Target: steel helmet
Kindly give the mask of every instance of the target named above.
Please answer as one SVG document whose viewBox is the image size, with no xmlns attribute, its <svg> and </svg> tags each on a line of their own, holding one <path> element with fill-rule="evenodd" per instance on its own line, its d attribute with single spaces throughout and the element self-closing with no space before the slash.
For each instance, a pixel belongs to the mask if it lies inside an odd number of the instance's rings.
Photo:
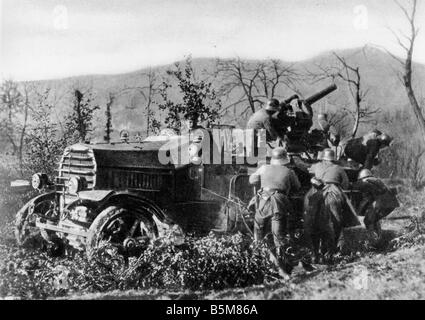
<svg viewBox="0 0 425 320">
<path fill-rule="evenodd" d="M 389 146 L 393 139 L 388 135 L 384 133 L 385 134 L 381 134 L 378 138 L 384 145 Z"/>
<path fill-rule="evenodd" d="M 278 100 L 273 98 L 273 99 L 268 100 L 266 106 L 265 105 L 265 110 L 270 111 L 279 111 L 279 102 Z"/>
<path fill-rule="evenodd" d="M 330 149 L 325 149 L 323 152 L 322 160 L 331 161 L 335 161 L 336 159 L 334 150 Z"/>
<path fill-rule="evenodd" d="M 359 180 L 366 178 L 371 177 L 373 176 L 372 172 L 368 169 L 363 169 L 359 172 L 358 179 Z"/>
<path fill-rule="evenodd" d="M 325 152 L 321 151 L 318 151 L 317 158 L 317 160 L 323 160 L 323 153 Z"/>
<path fill-rule="evenodd" d="M 286 150 L 282 147 L 276 147 L 272 152 L 270 165 L 285 165 L 289 163 L 290 161 L 287 154 Z"/>
</svg>

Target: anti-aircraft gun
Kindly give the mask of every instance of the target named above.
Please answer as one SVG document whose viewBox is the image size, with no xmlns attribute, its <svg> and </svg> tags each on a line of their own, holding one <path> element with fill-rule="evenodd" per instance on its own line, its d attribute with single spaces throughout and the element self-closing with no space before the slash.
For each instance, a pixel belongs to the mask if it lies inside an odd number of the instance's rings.
<svg viewBox="0 0 425 320">
<path fill-rule="evenodd" d="M 281 110 L 273 116 L 278 123 L 279 126 L 285 131 L 287 147 L 289 153 L 307 153 L 309 151 L 309 138 L 308 133 L 313 124 L 313 112 L 312 105 L 337 89 L 337 85 L 333 84 L 318 92 L 304 100 L 299 98 L 298 95 L 294 95 L 285 100 L 281 104 Z M 297 100 L 297 103 L 299 111 L 293 112 L 292 107 L 290 104 L 293 100 Z M 305 106 L 305 112 L 303 109 Z"/>
</svg>

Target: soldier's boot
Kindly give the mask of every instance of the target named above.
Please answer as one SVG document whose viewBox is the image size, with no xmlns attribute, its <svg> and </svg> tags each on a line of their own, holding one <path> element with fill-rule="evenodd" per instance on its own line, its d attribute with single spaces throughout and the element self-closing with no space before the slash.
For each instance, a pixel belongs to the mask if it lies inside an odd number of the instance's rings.
<svg viewBox="0 0 425 320">
<path fill-rule="evenodd" d="M 293 267 L 288 256 L 287 255 L 284 248 L 280 247 L 276 247 L 277 257 L 278 267 L 279 269 L 279 273 L 282 277 L 281 273 L 285 274 L 284 278 L 288 277 L 292 273 Z"/>
<path fill-rule="evenodd" d="M 382 235 L 382 231 L 381 222 L 382 221 L 378 220 L 375 223 L 375 229 L 378 235 L 379 240 L 380 239 Z"/>
</svg>

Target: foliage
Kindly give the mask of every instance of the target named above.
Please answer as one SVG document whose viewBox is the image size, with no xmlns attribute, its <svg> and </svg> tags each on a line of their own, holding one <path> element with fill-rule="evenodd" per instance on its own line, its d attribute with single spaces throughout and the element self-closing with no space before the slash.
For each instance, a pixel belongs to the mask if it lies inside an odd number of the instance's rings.
<svg viewBox="0 0 425 320">
<path fill-rule="evenodd" d="M 182 101 L 178 103 L 171 101 L 168 97 L 168 91 L 173 88 L 169 81 L 164 81 L 160 90 L 160 94 L 163 100 L 163 104 L 159 104 L 159 109 L 166 112 L 165 123 L 167 127 L 176 129 L 181 127 L 181 123 L 180 118 L 183 113 L 198 113 L 201 121 L 207 120 L 213 124 L 219 117 L 219 111 L 221 107 L 221 104 L 211 83 L 204 80 L 197 80 L 195 77 L 194 70 L 192 66 L 191 59 L 187 57 L 185 66 L 183 70 L 178 63 L 175 64 L 176 70 L 168 70 L 167 74 L 178 81 L 178 87 L 182 97 Z"/>
<path fill-rule="evenodd" d="M 268 259 L 267 250 L 261 245 L 254 245 L 240 234 L 235 235 L 217 237 L 213 235 L 202 238 L 189 239 L 185 245 L 178 247 L 164 241 L 151 244 L 147 250 L 138 258 L 132 258 L 127 265 L 123 258 L 111 252 L 107 246 L 100 247 L 89 261 L 83 253 L 77 253 L 72 256 L 53 259 L 45 253 L 12 247 L 7 249 L 0 249 L 4 258 L 0 263 L 0 296 L 16 296 L 26 298 L 45 298 L 55 296 L 61 296 L 75 292 L 85 293 L 160 287 L 166 289 L 219 289 L 235 287 L 243 287 L 262 283 L 269 278 L 277 275 Z"/>
<path fill-rule="evenodd" d="M 24 158 L 24 167 L 30 172 L 42 172 L 52 176 L 57 165 L 58 159 L 63 152 L 67 142 L 63 137 L 58 129 L 58 125 L 52 121 L 51 115 L 54 108 L 54 105 L 49 102 L 50 89 L 47 89 L 42 92 L 36 92 L 36 97 L 33 106 L 31 114 L 32 123 L 25 138 L 25 142 L 26 146 Z"/>
<path fill-rule="evenodd" d="M 394 139 L 390 147 L 385 149 L 380 152 L 381 164 L 375 169 L 380 176 L 386 178 L 398 178 L 410 180 L 412 186 L 416 188 L 421 188 L 425 186 L 425 180 L 424 161 L 425 149 L 422 142 L 423 137 L 417 130 L 416 121 L 412 117 L 408 109 L 403 108 L 392 112 L 382 112 L 377 120 L 380 125 L 379 129 L 390 134 Z"/>
<path fill-rule="evenodd" d="M 274 274 L 273 267 L 268 258 L 268 253 L 264 246 L 255 244 L 240 234 L 219 237 L 212 235 L 202 238 L 189 240 L 183 247 L 177 247 L 164 243 L 160 245 L 152 245 L 130 266 L 135 272 L 136 278 L 131 280 L 142 287 L 156 287 L 183 288 L 195 290 L 204 289 L 221 289 L 229 287 L 242 287 L 250 285 L 263 283 L 267 277 Z"/>
<path fill-rule="evenodd" d="M 90 134 L 93 130 L 93 120 L 94 112 L 99 109 L 99 106 L 94 103 L 94 95 L 92 89 L 88 88 L 83 92 L 79 89 L 73 89 L 72 112 L 66 117 L 65 128 L 65 140 L 70 144 L 76 142 L 84 142 L 88 139 Z"/>
</svg>

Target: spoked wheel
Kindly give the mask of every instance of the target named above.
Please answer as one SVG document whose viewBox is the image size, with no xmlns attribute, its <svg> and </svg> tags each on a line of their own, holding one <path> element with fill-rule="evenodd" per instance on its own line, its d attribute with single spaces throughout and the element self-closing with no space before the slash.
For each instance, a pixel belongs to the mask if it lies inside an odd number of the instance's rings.
<svg viewBox="0 0 425 320">
<path fill-rule="evenodd" d="M 15 228 L 14 232 L 17 243 L 21 246 L 30 245 L 28 244 L 36 245 L 42 243 L 42 238 L 46 239 L 49 235 L 46 231 L 42 232 L 36 225 L 37 213 L 48 216 L 54 216 L 55 212 L 55 205 L 54 201 L 50 200 L 46 200 L 40 202 L 35 205 L 31 202 L 27 204 L 17 213 L 15 221 Z"/>
<path fill-rule="evenodd" d="M 125 257 L 137 256 L 141 254 L 151 241 L 157 237 L 157 228 L 152 218 L 141 212 L 133 212 L 121 207 L 111 206 L 106 209 L 99 214 L 91 225 L 87 242 L 87 255 L 91 258 L 96 250 L 100 248 L 103 244 L 117 253 Z"/>
</svg>

